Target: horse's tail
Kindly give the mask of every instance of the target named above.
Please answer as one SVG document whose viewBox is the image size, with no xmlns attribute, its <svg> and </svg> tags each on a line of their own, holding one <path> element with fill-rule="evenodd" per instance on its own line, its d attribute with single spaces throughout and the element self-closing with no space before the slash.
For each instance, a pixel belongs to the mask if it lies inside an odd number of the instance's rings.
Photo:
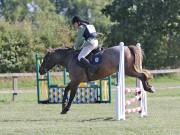
<svg viewBox="0 0 180 135">
<path fill-rule="evenodd" d="M 133 55 L 135 56 L 134 64 L 134 68 L 136 72 L 140 73 L 144 73 L 144 75 L 145 75 L 147 79 L 152 79 L 153 77 L 154 76 L 150 73 L 151 72 L 145 69 L 141 69 L 141 67 L 143 59 L 144 51 L 139 47 L 131 45 L 132 46 L 128 46 L 128 47 Z"/>
</svg>

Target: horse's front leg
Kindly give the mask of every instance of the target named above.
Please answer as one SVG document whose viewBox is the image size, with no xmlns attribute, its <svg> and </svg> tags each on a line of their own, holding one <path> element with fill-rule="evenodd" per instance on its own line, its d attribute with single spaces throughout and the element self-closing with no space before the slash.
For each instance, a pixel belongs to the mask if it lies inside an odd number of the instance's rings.
<svg viewBox="0 0 180 135">
<path fill-rule="evenodd" d="M 62 103 L 62 111 L 64 109 L 67 103 L 68 95 L 68 93 L 70 89 L 70 82 L 66 87 L 64 93 Z"/>
<path fill-rule="evenodd" d="M 75 96 L 79 83 L 80 82 L 71 82 L 70 85 L 70 91 L 71 89 L 70 93 L 70 97 L 68 103 L 63 109 L 61 113 L 62 114 L 66 114 L 67 112 L 67 110 L 68 112 L 70 108 L 73 100 Z"/>
</svg>

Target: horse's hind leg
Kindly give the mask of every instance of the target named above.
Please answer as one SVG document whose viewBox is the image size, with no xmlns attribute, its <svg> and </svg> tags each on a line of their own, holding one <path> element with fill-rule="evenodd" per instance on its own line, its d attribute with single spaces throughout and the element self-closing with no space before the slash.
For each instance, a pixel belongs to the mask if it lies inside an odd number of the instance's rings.
<svg viewBox="0 0 180 135">
<path fill-rule="evenodd" d="M 150 92 L 151 93 L 155 92 L 155 90 L 152 86 L 148 84 L 148 81 L 144 73 L 140 73 L 136 72 L 133 68 L 133 70 L 130 71 L 130 69 L 127 73 L 126 71 L 126 74 L 133 77 L 136 77 L 141 80 L 141 81 L 143 85 L 144 90 Z"/>
<path fill-rule="evenodd" d="M 70 97 L 68 103 L 63 109 L 61 113 L 62 114 L 66 114 L 67 112 L 67 110 L 68 112 L 70 108 L 73 100 L 75 96 L 79 83 L 80 82 L 75 82 L 71 81 L 69 86 L 71 91 L 70 92 Z"/>
</svg>

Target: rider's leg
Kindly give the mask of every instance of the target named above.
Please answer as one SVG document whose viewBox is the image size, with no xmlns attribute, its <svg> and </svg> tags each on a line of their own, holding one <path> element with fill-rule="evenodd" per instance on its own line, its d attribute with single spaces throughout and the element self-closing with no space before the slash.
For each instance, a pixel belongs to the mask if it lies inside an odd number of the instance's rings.
<svg viewBox="0 0 180 135">
<path fill-rule="evenodd" d="M 78 56 L 78 60 L 81 64 L 82 62 L 82 64 L 85 68 L 89 68 L 90 72 L 95 73 L 96 71 L 96 67 L 89 62 L 90 61 L 85 58 L 90 52 L 98 47 L 98 41 L 96 39 L 92 39 L 92 40 L 86 42 L 83 48 Z"/>
<path fill-rule="evenodd" d="M 90 69 L 88 70 L 92 73 L 95 73 L 97 70 L 96 66 L 92 65 L 89 61 L 89 60 L 85 58 L 81 58 L 80 62 L 85 68 Z"/>
</svg>

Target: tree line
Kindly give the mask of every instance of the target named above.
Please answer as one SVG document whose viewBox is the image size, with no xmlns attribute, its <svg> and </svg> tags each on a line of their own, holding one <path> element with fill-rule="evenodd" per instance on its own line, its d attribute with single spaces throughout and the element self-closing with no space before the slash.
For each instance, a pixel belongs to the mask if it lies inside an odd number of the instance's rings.
<svg viewBox="0 0 180 135">
<path fill-rule="evenodd" d="M 48 48 L 55 48 L 65 46 L 72 47 L 76 32 L 71 25 L 71 19 L 74 15 L 78 15 L 96 26 L 98 33 L 102 33 L 98 37 L 103 47 L 108 47 L 116 45 L 123 40 L 126 45 L 137 44 L 135 43 L 140 42 L 145 53 L 144 66 L 149 69 L 170 68 L 175 68 L 180 66 L 180 47 L 179 43 L 180 35 L 180 28 L 179 24 L 180 18 L 179 10 L 180 4 L 180 0 L 153 0 L 155 1 L 140 0 L 136 1 L 132 0 L 100 0 L 96 1 L 82 0 L 8 0 L 0 0 L 0 73 L 11 72 L 33 72 L 35 69 L 35 54 L 37 53 L 44 54 Z"/>
</svg>

